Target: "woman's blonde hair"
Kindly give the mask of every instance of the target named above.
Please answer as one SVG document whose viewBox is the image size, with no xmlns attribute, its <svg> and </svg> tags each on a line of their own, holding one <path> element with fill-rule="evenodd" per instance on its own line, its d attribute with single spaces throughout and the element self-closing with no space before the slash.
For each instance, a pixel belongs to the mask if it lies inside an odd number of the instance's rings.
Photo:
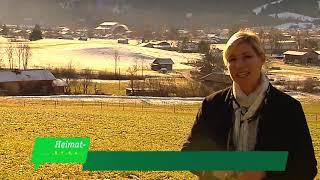
<svg viewBox="0 0 320 180">
<path fill-rule="evenodd" d="M 264 62 L 266 58 L 265 54 L 264 49 L 262 46 L 260 39 L 254 32 L 247 30 L 240 30 L 231 36 L 227 43 L 225 48 L 223 52 L 223 60 L 226 66 L 228 62 L 227 60 L 230 56 L 232 49 L 238 45 L 242 43 L 247 43 L 252 46 L 253 49 L 258 56 L 262 58 L 262 59 Z"/>
</svg>

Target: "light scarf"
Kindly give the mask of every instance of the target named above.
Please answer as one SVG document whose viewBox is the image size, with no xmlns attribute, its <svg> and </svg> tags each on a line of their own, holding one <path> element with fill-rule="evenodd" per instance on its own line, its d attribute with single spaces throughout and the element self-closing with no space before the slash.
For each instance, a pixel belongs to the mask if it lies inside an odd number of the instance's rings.
<svg viewBox="0 0 320 180">
<path fill-rule="evenodd" d="M 265 99 L 266 93 L 268 89 L 269 85 L 269 81 L 265 74 L 261 73 L 260 83 L 256 90 L 248 95 L 245 94 L 241 89 L 237 83 L 233 82 L 233 89 L 232 89 L 235 100 L 233 100 L 234 116 L 233 139 L 236 150 L 243 151 L 253 150 L 256 142 L 257 129 L 260 116 L 256 116 L 256 114 Z"/>
</svg>

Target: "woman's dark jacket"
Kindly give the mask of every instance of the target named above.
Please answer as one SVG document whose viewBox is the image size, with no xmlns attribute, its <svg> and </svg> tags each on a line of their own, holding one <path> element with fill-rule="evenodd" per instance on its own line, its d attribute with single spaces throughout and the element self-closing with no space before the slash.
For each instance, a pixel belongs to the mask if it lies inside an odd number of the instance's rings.
<svg viewBox="0 0 320 180">
<path fill-rule="evenodd" d="M 283 180 L 288 179 L 292 180 L 297 179 L 306 180 L 313 179 L 317 173 L 317 163 L 315 157 L 311 138 L 304 113 L 300 102 L 288 95 L 276 89 L 270 83 L 270 90 L 267 96 L 267 100 L 261 111 L 261 117 L 259 121 L 255 150 L 258 151 L 288 151 L 288 158 L 285 172 L 276 172 L 266 171 L 266 179 L 279 179 Z M 227 150 L 228 133 L 233 126 L 232 119 L 233 111 L 231 102 L 232 92 L 232 87 L 215 93 L 205 98 L 197 115 L 190 134 L 186 142 L 183 146 L 182 151 L 197 151 L 202 150 L 206 151 L 215 150 Z M 196 174 L 199 172 L 192 172 Z"/>
</svg>

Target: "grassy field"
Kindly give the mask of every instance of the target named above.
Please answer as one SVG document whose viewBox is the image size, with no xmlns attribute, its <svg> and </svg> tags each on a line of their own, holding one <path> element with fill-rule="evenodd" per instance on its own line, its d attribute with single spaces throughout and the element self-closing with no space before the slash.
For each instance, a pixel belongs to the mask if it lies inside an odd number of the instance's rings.
<svg viewBox="0 0 320 180">
<path fill-rule="evenodd" d="M 114 52 L 118 50 L 119 57 L 118 66 L 121 70 L 121 72 L 125 72 L 129 67 L 136 64 L 145 66 L 149 68 L 155 58 L 171 58 L 174 62 L 174 69 L 191 69 L 191 67 L 181 64 L 190 60 L 200 59 L 200 55 L 197 53 L 180 53 L 173 51 L 168 51 L 154 48 L 138 47 L 136 40 L 130 40 L 129 44 L 118 44 L 116 40 L 111 40 L 91 39 L 87 41 L 55 39 L 44 39 L 38 41 L 30 42 L 29 44 L 32 49 L 32 56 L 29 63 L 29 68 L 66 67 L 71 62 L 76 69 L 82 69 L 87 68 L 95 70 L 107 70 L 112 72 L 114 69 Z M 0 50 L 8 45 L 8 43 L 0 41 Z M 4 64 L 8 64 L 7 60 L 4 60 Z M 149 71 L 153 74 L 155 73 Z"/>
<path fill-rule="evenodd" d="M 196 177 L 188 172 L 139 172 L 135 171 L 125 172 L 118 171 L 106 172 L 82 172 L 82 165 L 61 165 L 53 164 L 41 166 L 37 172 L 33 172 L 33 164 L 31 164 L 31 155 L 34 141 L 36 137 L 91 137 L 90 150 L 158 150 L 162 151 L 167 150 L 179 151 L 187 136 L 194 120 L 199 105 L 170 105 L 120 104 L 96 104 L 90 103 L 83 104 L 79 102 L 60 102 L 55 106 L 54 102 L 50 101 L 33 101 L 11 100 L 1 99 L 0 104 L 1 123 L 0 130 L 0 136 L 2 141 L 0 152 L 0 179 L 29 179 L 33 178 L 38 179 L 42 178 L 47 179 L 57 178 L 58 179 L 122 179 L 138 177 L 141 179 L 195 179 Z M 318 161 L 320 161 L 320 136 L 319 132 L 320 128 L 320 116 L 317 122 L 314 117 L 311 115 L 307 116 L 309 125 L 312 135 Z M 316 113 L 320 112 L 320 102 L 312 102 L 314 103 L 304 104 L 305 113 Z"/>
<path fill-rule="evenodd" d="M 280 70 L 271 70 L 273 73 L 281 75 L 289 75 L 306 76 L 313 77 L 315 76 L 320 77 L 320 67 L 318 66 L 310 66 L 295 64 L 290 65 L 286 64 L 285 64 L 281 61 L 272 61 L 271 65 L 276 67 L 280 67 L 282 69 Z"/>
</svg>

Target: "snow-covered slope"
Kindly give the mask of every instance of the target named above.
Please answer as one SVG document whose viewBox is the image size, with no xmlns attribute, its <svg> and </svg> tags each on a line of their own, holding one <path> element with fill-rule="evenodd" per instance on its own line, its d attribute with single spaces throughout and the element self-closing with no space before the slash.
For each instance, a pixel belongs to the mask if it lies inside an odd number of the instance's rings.
<svg viewBox="0 0 320 180">
<path fill-rule="evenodd" d="M 269 3 L 267 3 L 258 7 L 257 7 L 252 10 L 256 15 L 260 14 L 263 9 L 268 9 L 266 8 L 270 5 L 273 5 L 281 3 L 283 0 L 276 0 L 278 1 L 273 1 Z"/>
<path fill-rule="evenodd" d="M 320 19 L 320 18 L 316 18 L 312 17 L 299 14 L 290 12 L 283 12 L 275 14 L 271 14 L 268 16 L 275 17 L 282 19 L 292 19 L 304 21 L 308 21 L 312 22 L 312 21 Z"/>
<path fill-rule="evenodd" d="M 286 24 L 282 24 L 275 26 L 275 28 L 280 29 L 288 29 L 293 28 L 300 29 L 313 28 L 316 26 L 312 23 L 284 23 Z"/>
</svg>

